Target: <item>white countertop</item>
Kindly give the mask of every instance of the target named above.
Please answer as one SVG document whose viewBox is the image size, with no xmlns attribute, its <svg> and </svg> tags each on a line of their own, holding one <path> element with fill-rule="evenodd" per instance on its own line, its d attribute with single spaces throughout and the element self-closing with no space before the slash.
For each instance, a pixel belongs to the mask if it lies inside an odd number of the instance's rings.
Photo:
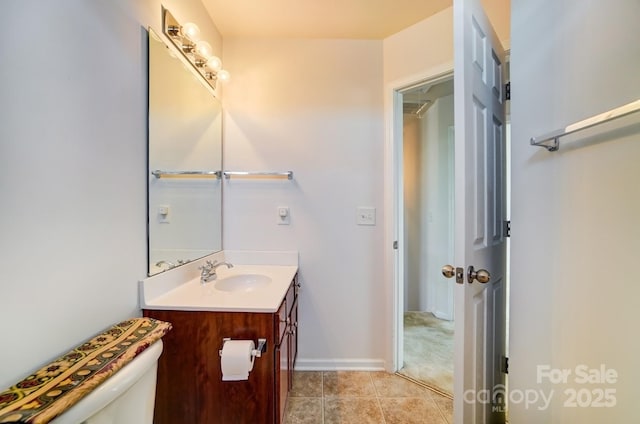
<svg viewBox="0 0 640 424">
<path fill-rule="evenodd" d="M 220 261 L 227 260 L 235 266 L 229 270 L 223 266 L 216 269 L 217 279 L 201 285 L 198 269 L 200 260 L 185 271 L 177 272 L 172 276 L 171 271 L 140 281 L 140 308 L 154 310 L 211 311 L 244 312 L 276 312 L 285 296 L 293 278 L 298 271 L 297 260 L 297 252 L 285 252 L 281 255 L 277 255 L 278 252 L 251 252 L 222 252 L 211 257 L 204 258 L 200 261 L 216 259 Z M 267 284 L 247 291 L 243 290 L 232 292 L 216 289 L 216 283 L 228 277 L 245 274 L 259 274 L 267 276 L 272 280 Z M 269 261 L 274 264 L 264 264 Z"/>
</svg>

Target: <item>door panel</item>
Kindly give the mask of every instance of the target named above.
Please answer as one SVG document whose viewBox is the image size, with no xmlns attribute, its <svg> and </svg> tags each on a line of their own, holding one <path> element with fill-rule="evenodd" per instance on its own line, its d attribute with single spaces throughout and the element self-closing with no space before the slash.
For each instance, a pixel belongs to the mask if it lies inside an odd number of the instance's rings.
<svg viewBox="0 0 640 424">
<path fill-rule="evenodd" d="M 472 333 L 471 337 L 473 341 L 471 355 L 472 361 L 473 380 L 470 387 L 486 387 L 486 375 L 487 365 L 485 352 L 486 340 L 486 336 L 485 332 L 487 328 L 487 296 L 486 291 L 481 291 L 474 294 L 471 302 L 473 322 L 471 326 Z M 472 411 L 471 415 L 474 419 L 473 423 L 485 423 L 484 417 L 486 417 L 485 404 L 477 402 L 471 403 Z"/>
<path fill-rule="evenodd" d="M 471 138 L 476 141 L 470 146 L 472 150 L 472 159 L 473 178 L 471 182 L 473 185 L 473 203 L 469 211 L 475 223 L 473 245 L 480 249 L 485 246 L 486 231 L 485 226 L 486 220 L 485 197 L 485 167 L 484 161 L 480 160 L 484 157 L 485 138 L 486 108 L 475 96 L 472 100 L 473 116 Z"/>
<path fill-rule="evenodd" d="M 455 373 L 454 379 L 454 421 L 458 424 L 504 422 L 504 409 L 499 405 L 492 405 L 489 396 L 496 389 L 503 389 L 504 376 L 500 370 L 501 358 L 505 353 L 505 243 L 502 225 L 505 215 L 504 171 L 505 113 L 503 94 L 504 53 L 478 0 L 454 0 L 454 39 L 455 143 L 455 181 L 456 199 L 455 232 L 455 263 L 466 270 L 469 266 L 486 269 L 491 275 L 490 281 L 484 284 L 477 282 L 456 285 Z"/>
<path fill-rule="evenodd" d="M 488 185 L 496 192 L 489 195 L 493 199 L 492 220 L 492 244 L 496 244 L 504 242 L 503 223 L 506 218 L 506 202 L 505 189 L 506 185 L 504 180 L 505 176 L 505 168 L 504 164 L 506 163 L 505 148 L 504 144 L 506 139 L 504 122 L 497 120 L 494 117 L 491 144 L 493 151 L 487 155 L 492 161 L 493 172 L 491 176 L 493 181 Z"/>
</svg>

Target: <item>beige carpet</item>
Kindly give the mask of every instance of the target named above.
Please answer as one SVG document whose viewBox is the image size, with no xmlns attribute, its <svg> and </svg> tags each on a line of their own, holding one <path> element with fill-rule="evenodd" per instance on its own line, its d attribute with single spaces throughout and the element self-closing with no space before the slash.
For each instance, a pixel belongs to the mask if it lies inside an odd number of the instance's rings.
<svg viewBox="0 0 640 424">
<path fill-rule="evenodd" d="M 406 312 L 404 316 L 404 366 L 399 373 L 449 396 L 453 395 L 453 336 L 454 322 L 441 320 L 426 312 Z"/>
</svg>

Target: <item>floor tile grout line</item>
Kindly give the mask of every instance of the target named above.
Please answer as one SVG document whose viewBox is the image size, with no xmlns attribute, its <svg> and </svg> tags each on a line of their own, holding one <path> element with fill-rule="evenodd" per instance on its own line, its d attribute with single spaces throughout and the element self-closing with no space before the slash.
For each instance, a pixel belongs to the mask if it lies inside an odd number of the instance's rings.
<svg viewBox="0 0 640 424">
<path fill-rule="evenodd" d="M 449 421 L 445 415 L 439 403 L 440 402 L 435 401 L 435 399 L 432 399 L 432 400 L 435 404 L 440 414 L 441 418 L 444 423 L 450 424 Z"/>
<path fill-rule="evenodd" d="M 376 385 L 373 378 L 372 373 L 373 372 L 369 372 L 369 374 L 370 380 L 377 398 L 381 397 L 381 394 L 380 394 Z"/>
<path fill-rule="evenodd" d="M 321 423 L 324 424 L 325 422 L 325 407 L 324 386 L 324 372 L 320 372 L 321 377 L 320 381 L 321 383 Z"/>
<path fill-rule="evenodd" d="M 386 419 L 382 405 L 380 399 L 380 393 L 379 393 L 373 380 L 373 377 L 371 372 L 369 372 L 369 378 L 372 385 L 374 389 L 374 391 L 376 395 L 376 402 L 377 404 L 382 417 L 383 423 L 384 424 L 386 424 Z"/>
</svg>

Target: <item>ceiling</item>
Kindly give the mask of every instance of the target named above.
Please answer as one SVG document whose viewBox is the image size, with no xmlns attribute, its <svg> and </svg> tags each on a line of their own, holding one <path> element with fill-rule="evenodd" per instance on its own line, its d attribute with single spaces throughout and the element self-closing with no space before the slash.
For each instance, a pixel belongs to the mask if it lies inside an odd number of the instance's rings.
<svg viewBox="0 0 640 424">
<path fill-rule="evenodd" d="M 272 37 L 366 39 L 383 39 L 427 18 L 451 6 L 453 0 L 201 0 L 205 6 L 223 37 Z"/>
</svg>

